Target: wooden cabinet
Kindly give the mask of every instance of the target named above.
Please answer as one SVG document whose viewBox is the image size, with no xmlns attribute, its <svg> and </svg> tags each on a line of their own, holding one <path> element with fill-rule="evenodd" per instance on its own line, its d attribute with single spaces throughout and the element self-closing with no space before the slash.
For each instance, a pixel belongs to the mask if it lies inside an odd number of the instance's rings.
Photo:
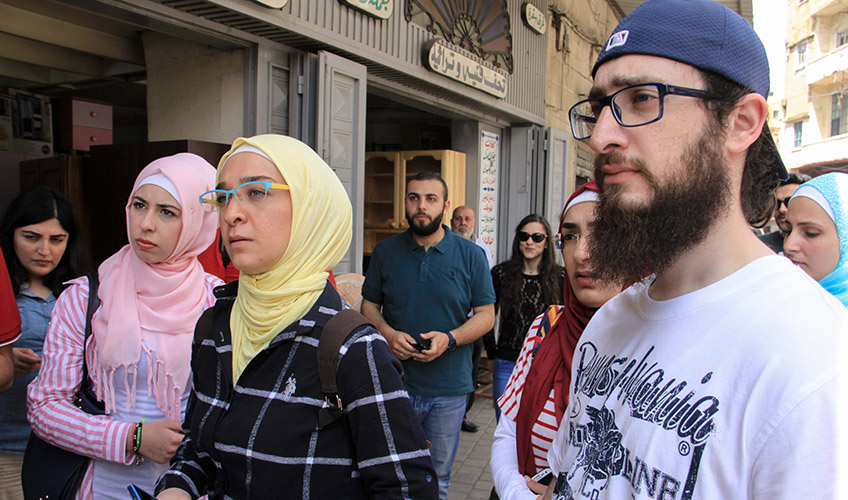
<svg viewBox="0 0 848 500">
<path fill-rule="evenodd" d="M 147 164 L 156 159 L 182 152 L 190 152 L 202 157 L 215 167 L 223 154 L 229 149 L 229 145 L 192 140 L 176 140 L 172 141 L 149 142 L 92 147 L 86 170 L 86 179 L 85 188 L 87 207 L 91 222 L 91 249 L 94 260 L 98 264 L 121 248 L 127 241 L 125 206 L 137 175 Z"/>
<path fill-rule="evenodd" d="M 91 146 L 112 144 L 112 108 L 110 104 L 76 98 L 61 98 L 54 101 L 54 131 L 56 139 L 56 149 L 60 151 L 89 151 Z"/>
<path fill-rule="evenodd" d="M 45 186 L 53 188 L 63 193 L 69 200 L 80 225 L 83 237 L 87 238 L 88 230 L 85 214 L 84 180 L 83 171 L 85 159 L 79 156 L 67 155 L 62 155 L 51 157 L 20 161 L 20 191 L 25 192 L 37 186 Z"/>
<path fill-rule="evenodd" d="M 440 174 L 447 184 L 451 208 L 464 204 L 465 186 L 465 153 L 449 150 L 420 150 L 418 151 L 372 152 L 366 153 L 364 196 L 364 254 L 370 254 L 376 244 L 393 235 L 404 231 L 408 226 L 405 216 L 405 205 L 404 200 L 406 188 L 409 179 L 420 172 L 432 172 Z M 449 213 L 443 222 L 448 225 Z"/>
</svg>

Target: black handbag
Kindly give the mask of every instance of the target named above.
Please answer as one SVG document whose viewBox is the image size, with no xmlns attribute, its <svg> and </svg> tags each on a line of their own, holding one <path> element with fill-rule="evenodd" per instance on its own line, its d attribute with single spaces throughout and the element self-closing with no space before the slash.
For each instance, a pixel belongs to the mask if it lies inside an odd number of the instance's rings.
<svg viewBox="0 0 848 500">
<path fill-rule="evenodd" d="M 71 452 L 48 443 L 31 432 L 24 455 L 21 478 L 25 500 L 72 500 L 76 495 L 86 471 L 90 458 Z M 105 415 L 104 403 L 98 401 L 90 386 L 85 353 L 85 347 L 91 332 L 91 320 L 94 313 L 99 306 L 100 301 L 97 295 L 98 281 L 97 273 L 88 274 L 89 286 L 89 298 L 86 317 L 83 358 L 82 383 L 73 400 L 73 404 L 85 412 L 94 415 Z"/>
</svg>

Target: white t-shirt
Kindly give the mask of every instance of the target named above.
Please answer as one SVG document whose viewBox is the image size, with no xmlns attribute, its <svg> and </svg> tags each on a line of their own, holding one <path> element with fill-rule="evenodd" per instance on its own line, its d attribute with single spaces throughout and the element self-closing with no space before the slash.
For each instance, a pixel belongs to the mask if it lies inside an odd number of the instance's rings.
<svg viewBox="0 0 848 500">
<path fill-rule="evenodd" d="M 558 478 L 553 499 L 720 499 L 739 498 L 774 499 L 846 498 L 848 491 L 848 317 L 845 307 L 784 257 L 768 256 L 703 289 L 664 302 L 650 299 L 647 284 L 638 283 L 602 306 L 588 325 L 575 351 L 568 416 L 560 427 L 547 459 Z"/>
</svg>

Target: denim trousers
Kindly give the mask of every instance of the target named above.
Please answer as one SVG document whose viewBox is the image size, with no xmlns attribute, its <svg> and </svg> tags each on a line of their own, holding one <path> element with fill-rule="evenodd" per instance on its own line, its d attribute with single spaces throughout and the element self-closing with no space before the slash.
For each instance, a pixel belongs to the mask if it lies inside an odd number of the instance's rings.
<svg viewBox="0 0 848 500">
<path fill-rule="evenodd" d="M 496 416 L 496 420 L 499 420 L 501 412 L 497 402 L 504 392 L 508 381 L 515 366 L 516 362 L 502 359 L 495 359 L 495 371 L 493 375 L 493 399 Z"/>
<path fill-rule="evenodd" d="M 464 416 L 467 398 L 467 394 L 451 396 L 437 396 L 433 397 L 410 395 L 411 402 L 416 416 L 421 424 L 426 437 L 430 443 L 430 453 L 439 483 L 439 500 L 446 500 L 450 482 L 452 466 L 455 458 L 459 442 L 461 426 Z"/>
</svg>

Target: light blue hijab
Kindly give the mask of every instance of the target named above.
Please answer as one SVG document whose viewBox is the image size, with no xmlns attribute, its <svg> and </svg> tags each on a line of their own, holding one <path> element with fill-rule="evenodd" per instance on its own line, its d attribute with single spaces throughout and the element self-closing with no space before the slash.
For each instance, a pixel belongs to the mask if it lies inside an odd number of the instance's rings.
<svg viewBox="0 0 848 500">
<path fill-rule="evenodd" d="M 795 192 L 792 197 L 804 196 L 818 203 L 835 223 L 839 240 L 840 256 L 836 268 L 829 274 L 818 281 L 824 288 L 838 299 L 848 308 L 848 255 L 848 205 L 848 174 L 842 173 L 829 173 L 815 178 L 801 185 Z"/>
</svg>

